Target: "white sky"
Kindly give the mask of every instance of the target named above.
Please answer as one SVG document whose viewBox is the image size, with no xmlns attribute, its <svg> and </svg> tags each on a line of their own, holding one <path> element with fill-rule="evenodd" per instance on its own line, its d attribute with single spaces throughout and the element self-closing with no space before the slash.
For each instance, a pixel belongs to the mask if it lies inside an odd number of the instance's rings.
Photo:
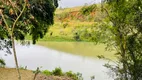
<svg viewBox="0 0 142 80">
<path fill-rule="evenodd" d="M 60 0 L 59 3 L 59 7 L 65 8 L 66 7 L 70 7 L 81 6 L 85 4 L 85 3 L 89 4 L 98 3 L 102 1 L 100 0 Z"/>
</svg>

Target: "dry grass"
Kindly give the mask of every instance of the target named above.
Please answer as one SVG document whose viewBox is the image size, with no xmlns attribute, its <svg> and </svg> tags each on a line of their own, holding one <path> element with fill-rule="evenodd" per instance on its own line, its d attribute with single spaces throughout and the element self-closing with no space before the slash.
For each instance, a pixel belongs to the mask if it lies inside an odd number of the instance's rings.
<svg viewBox="0 0 142 80">
<path fill-rule="evenodd" d="M 18 80 L 18 74 L 15 68 L 0 68 L 0 80 Z M 21 76 L 22 78 L 20 79 L 25 80 L 33 80 L 34 75 L 32 71 L 28 70 L 20 70 Z"/>
<path fill-rule="evenodd" d="M 0 80 L 18 80 L 18 74 L 15 68 L 0 68 Z M 73 80 L 69 78 L 64 76 L 58 77 L 60 76 L 46 76 L 42 74 L 39 74 L 36 78 L 35 80 Z M 33 80 L 34 76 L 34 73 L 30 70 L 20 70 L 21 76 L 22 77 L 21 80 Z"/>
</svg>

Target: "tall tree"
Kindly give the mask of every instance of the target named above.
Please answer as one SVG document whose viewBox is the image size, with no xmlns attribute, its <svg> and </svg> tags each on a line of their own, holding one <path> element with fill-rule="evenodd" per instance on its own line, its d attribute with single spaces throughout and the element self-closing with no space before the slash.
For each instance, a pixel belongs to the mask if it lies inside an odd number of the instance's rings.
<svg viewBox="0 0 142 80">
<path fill-rule="evenodd" d="M 12 47 L 13 50 L 16 67 L 17 70 L 19 75 L 19 80 L 21 79 L 20 73 L 19 71 L 18 62 L 16 54 L 15 43 L 15 39 L 18 40 L 24 40 L 26 35 L 31 35 L 32 37 L 33 43 L 35 44 L 38 39 L 39 38 L 43 38 L 43 37 L 46 33 L 48 29 L 48 27 L 54 23 L 53 16 L 54 18 L 54 12 L 58 5 L 57 6 L 57 0 L 53 3 L 53 1 L 51 0 L 0 0 L 0 36 L 1 42 L 4 41 L 6 41 L 4 42 L 10 46 L 0 46 L 1 48 L 4 47 Z M 54 4 L 55 2 L 56 4 Z"/>
<path fill-rule="evenodd" d="M 142 78 L 142 42 L 142 1 L 140 0 L 103 0 L 107 8 L 106 8 L 103 6 L 102 6 L 105 11 L 107 12 L 108 16 L 109 19 L 112 24 L 112 28 L 108 29 L 114 34 L 114 43 L 113 45 L 117 51 L 117 55 L 119 56 L 118 65 L 114 66 L 116 67 L 109 66 L 107 64 L 107 68 L 108 67 L 115 72 L 117 80 L 141 80 Z"/>
</svg>

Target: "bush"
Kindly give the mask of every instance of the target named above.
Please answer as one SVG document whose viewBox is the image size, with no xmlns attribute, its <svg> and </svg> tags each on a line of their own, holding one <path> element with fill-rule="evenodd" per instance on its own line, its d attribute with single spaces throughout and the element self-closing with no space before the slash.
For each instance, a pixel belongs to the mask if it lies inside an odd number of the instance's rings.
<svg viewBox="0 0 142 80">
<path fill-rule="evenodd" d="M 73 79 L 74 80 L 79 80 L 77 74 L 76 74 L 71 71 L 67 72 L 66 71 L 65 75 Z"/>
<path fill-rule="evenodd" d="M 50 75 L 57 76 L 65 76 L 70 78 L 74 80 L 83 80 L 82 74 L 80 73 L 74 73 L 71 71 L 63 73 L 60 67 L 58 68 L 54 68 L 56 69 L 52 71 L 46 70 L 42 71 L 42 73 L 48 76 L 52 76 Z"/>
<path fill-rule="evenodd" d="M 60 67 L 58 68 L 54 68 L 56 69 L 52 71 L 52 75 L 59 76 L 63 76 L 63 73 Z"/>
<path fill-rule="evenodd" d="M 41 72 L 46 75 L 48 76 L 53 74 L 51 73 L 53 72 L 47 71 L 49 70 L 45 70 Z"/>
</svg>

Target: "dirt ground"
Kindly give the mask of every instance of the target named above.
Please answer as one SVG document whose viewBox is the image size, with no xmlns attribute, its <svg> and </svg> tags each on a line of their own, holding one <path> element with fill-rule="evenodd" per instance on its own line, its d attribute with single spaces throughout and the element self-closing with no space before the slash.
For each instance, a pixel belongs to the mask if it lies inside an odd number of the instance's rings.
<svg viewBox="0 0 142 80">
<path fill-rule="evenodd" d="M 0 80 L 18 80 L 18 74 L 15 68 L 0 68 Z M 41 74 L 37 75 L 37 76 L 35 80 L 73 80 L 67 77 L 52 76 L 46 76 L 42 74 Z M 34 76 L 34 73 L 32 71 L 28 70 L 20 70 L 21 76 L 21 80 L 33 80 Z"/>
</svg>

